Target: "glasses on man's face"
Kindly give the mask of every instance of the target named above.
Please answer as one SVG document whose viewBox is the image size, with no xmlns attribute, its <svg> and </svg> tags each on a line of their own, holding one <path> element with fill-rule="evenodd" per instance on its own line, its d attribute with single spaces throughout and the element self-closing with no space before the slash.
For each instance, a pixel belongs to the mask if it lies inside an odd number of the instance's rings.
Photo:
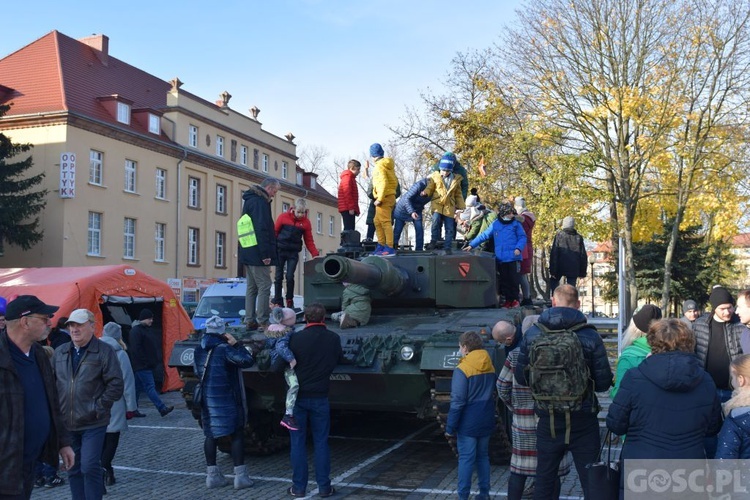
<svg viewBox="0 0 750 500">
<path fill-rule="evenodd" d="M 49 321 L 50 320 L 50 316 L 44 315 L 37 315 L 32 314 L 25 316 L 27 317 L 36 318 L 41 320 L 45 322 L 45 323 Z"/>
</svg>

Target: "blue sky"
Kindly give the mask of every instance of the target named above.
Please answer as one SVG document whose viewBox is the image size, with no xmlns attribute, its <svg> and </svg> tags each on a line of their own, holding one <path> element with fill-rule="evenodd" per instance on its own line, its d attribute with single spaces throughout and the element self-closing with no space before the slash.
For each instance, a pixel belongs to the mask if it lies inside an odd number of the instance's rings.
<svg viewBox="0 0 750 500">
<path fill-rule="evenodd" d="M 0 43 L 0 58 L 55 29 L 76 39 L 99 33 L 109 36 L 111 55 L 165 80 L 178 76 L 184 83 L 183 89 L 214 102 L 225 89 L 233 96 L 229 106 L 243 114 L 254 105 L 261 109 L 259 117 L 264 129 L 281 137 L 291 130 L 300 146 L 324 146 L 333 158 L 362 157 L 372 142 L 387 142 L 391 136 L 386 127 L 400 124 L 407 108 L 421 105 L 420 91 L 443 92 L 442 82 L 456 53 L 489 47 L 498 40 L 503 24 L 512 23 L 521 0 L 482 0 L 463 2 L 440 0 L 296 0 L 201 2 L 186 0 L 182 2 L 108 1 L 79 0 L 74 2 L 32 0 L 12 12 L 12 22 L 4 23 Z"/>
</svg>

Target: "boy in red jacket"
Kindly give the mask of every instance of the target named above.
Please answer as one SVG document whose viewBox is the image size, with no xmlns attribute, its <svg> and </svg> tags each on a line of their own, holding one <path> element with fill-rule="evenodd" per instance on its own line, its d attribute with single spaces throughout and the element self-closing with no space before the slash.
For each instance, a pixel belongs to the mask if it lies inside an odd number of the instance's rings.
<svg viewBox="0 0 750 500">
<path fill-rule="evenodd" d="M 338 189 L 338 208 L 343 220 L 343 230 L 355 230 L 355 217 L 360 214 L 358 198 L 358 187 L 356 183 L 356 177 L 359 173 L 361 169 L 361 163 L 353 159 L 348 162 L 347 169 L 342 172 Z"/>
<path fill-rule="evenodd" d="M 284 277 L 284 272 L 286 268 L 286 307 L 294 308 L 294 277 L 299 258 L 299 253 L 302 249 L 303 242 L 313 258 L 316 258 L 319 254 L 314 242 L 310 222 L 307 216 L 306 203 L 304 199 L 298 199 L 293 207 L 279 216 L 275 223 L 275 232 L 277 239 L 278 265 L 275 272 L 273 305 L 283 306 L 282 297 L 282 284 Z"/>
</svg>

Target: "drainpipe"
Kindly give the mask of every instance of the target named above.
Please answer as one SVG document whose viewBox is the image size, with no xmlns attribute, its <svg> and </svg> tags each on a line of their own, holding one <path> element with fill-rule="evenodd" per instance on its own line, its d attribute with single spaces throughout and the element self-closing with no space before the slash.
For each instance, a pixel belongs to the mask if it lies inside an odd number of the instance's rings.
<svg viewBox="0 0 750 500">
<path fill-rule="evenodd" d="M 177 163 L 177 197 L 176 201 L 177 205 L 176 216 L 176 242 L 175 249 L 176 247 L 175 260 L 175 278 L 179 279 L 179 269 L 180 267 L 179 262 L 181 234 L 180 230 L 182 217 L 181 212 L 182 205 L 181 200 L 181 189 L 182 163 L 187 158 L 188 152 L 185 148 L 182 148 L 183 156 Z"/>
</svg>

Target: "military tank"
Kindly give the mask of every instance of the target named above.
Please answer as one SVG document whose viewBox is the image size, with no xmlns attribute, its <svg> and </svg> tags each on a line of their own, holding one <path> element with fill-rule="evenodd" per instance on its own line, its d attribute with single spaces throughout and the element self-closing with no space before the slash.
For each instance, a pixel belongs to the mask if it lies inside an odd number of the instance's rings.
<svg viewBox="0 0 750 500">
<path fill-rule="evenodd" d="M 444 429 L 450 402 L 451 377 L 460 359 L 458 339 L 462 332 L 476 330 L 485 340 L 485 346 L 498 373 L 505 360 L 504 346 L 491 339 L 491 327 L 502 318 L 519 325 L 522 311 L 497 308 L 494 256 L 488 253 L 447 252 L 443 250 L 418 251 L 399 251 L 393 256 L 377 256 L 370 253 L 373 247 L 357 243 L 342 246 L 337 253 L 304 262 L 304 303 L 322 303 L 329 314 L 341 309 L 343 282 L 362 284 L 371 290 L 372 314 L 368 325 L 347 329 L 340 329 L 338 323 L 328 320 L 328 328 L 340 334 L 345 360 L 331 374 L 330 405 L 332 410 L 408 413 L 422 419 L 436 419 Z M 253 454 L 271 453 L 288 445 L 288 432 L 277 425 L 284 411 L 286 387 L 281 373 L 272 372 L 265 360 L 269 357 L 260 352 L 257 365 L 243 371 L 243 376 L 249 421 L 246 431 L 246 452 Z M 193 371 L 192 355 L 200 340 L 196 337 L 176 343 L 171 354 L 169 365 L 177 369 L 185 383 L 182 391 L 187 404 L 196 418 L 200 418 L 199 410 L 192 405 L 192 391 L 197 380 Z M 492 463 L 507 463 L 510 454 L 503 409 L 498 405 L 498 424 L 490 446 Z M 235 328 L 231 333 L 249 347 L 259 334 Z M 219 446 L 228 451 L 228 443 Z"/>
</svg>

